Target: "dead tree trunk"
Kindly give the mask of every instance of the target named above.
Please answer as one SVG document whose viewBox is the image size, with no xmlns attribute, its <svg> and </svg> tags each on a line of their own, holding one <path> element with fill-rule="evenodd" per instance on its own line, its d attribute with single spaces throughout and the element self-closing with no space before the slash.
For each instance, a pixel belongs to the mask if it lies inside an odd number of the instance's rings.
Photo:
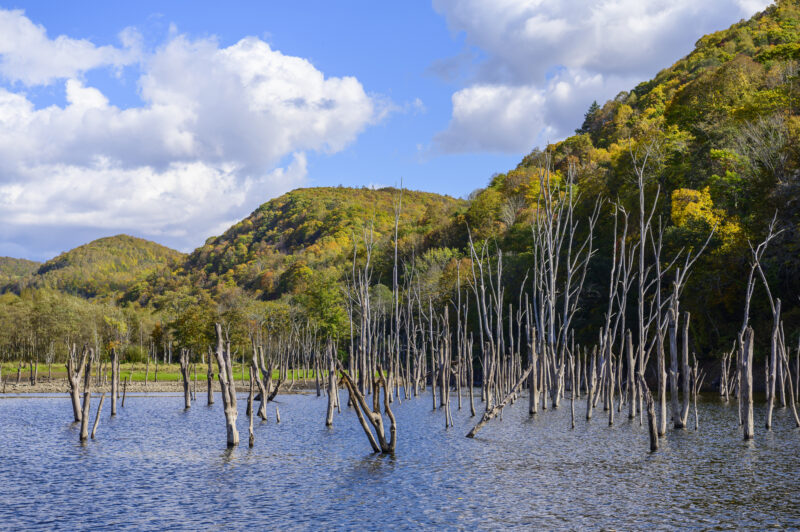
<svg viewBox="0 0 800 532">
<path fill-rule="evenodd" d="M 776 385 L 776 375 L 778 363 L 779 339 L 779 331 L 781 308 L 781 301 L 778 297 L 775 302 L 773 330 L 771 337 L 771 348 L 769 366 L 769 371 L 766 388 L 767 392 L 767 410 L 765 428 L 770 431 L 772 425 L 772 419 L 775 399 Z"/>
<path fill-rule="evenodd" d="M 682 344 L 682 390 L 683 400 L 680 418 L 681 423 L 681 427 L 687 427 L 691 401 L 691 372 L 689 364 L 689 346 L 688 344 L 690 316 L 690 312 L 685 312 L 684 316 Z"/>
<path fill-rule="evenodd" d="M 248 409 L 249 427 L 249 447 L 253 448 L 255 438 L 254 434 L 253 421 L 254 416 L 253 411 L 254 389 L 255 373 L 256 375 L 257 370 L 254 364 L 251 364 L 250 373 L 250 381 L 247 411 Z"/>
<path fill-rule="evenodd" d="M 266 413 L 266 399 L 267 391 L 263 381 L 259 373 L 260 357 L 260 351 L 259 347 L 255 341 L 252 341 L 252 355 L 250 372 L 253 372 L 254 384 L 257 386 L 259 394 L 261 398 L 259 409 L 257 415 L 265 422 L 267 418 Z"/>
<path fill-rule="evenodd" d="M 91 439 L 95 439 L 96 432 L 99 424 L 101 412 L 105 397 L 105 395 L 103 392 L 96 414 L 96 416 L 91 433 Z"/>
<path fill-rule="evenodd" d="M 587 421 L 592 418 L 593 404 L 594 397 L 597 378 L 596 377 L 596 345 L 592 352 L 591 365 L 586 377 L 588 390 L 587 399 L 587 406 L 586 417 Z"/>
<path fill-rule="evenodd" d="M 130 375 L 128 378 L 123 380 L 123 392 L 121 406 L 124 408 L 126 396 L 127 386 L 130 380 Z"/>
<path fill-rule="evenodd" d="M 571 400 L 570 404 L 571 410 L 571 428 L 574 429 L 575 427 L 575 405 L 577 380 L 576 375 L 576 366 L 575 355 L 571 352 L 569 356 L 570 367 L 571 391 Z M 579 367 L 579 363 L 577 366 Z"/>
<path fill-rule="evenodd" d="M 83 407 L 81 417 L 80 441 L 84 442 L 89 438 L 88 429 L 90 409 L 91 391 L 91 367 L 93 355 L 93 350 L 89 347 L 87 361 L 85 366 L 84 379 Z"/>
<path fill-rule="evenodd" d="M 185 409 L 189 409 L 191 406 L 190 385 L 189 364 L 189 351 L 182 347 L 179 360 L 183 386 L 185 403 Z"/>
<path fill-rule="evenodd" d="M 328 396 L 328 400 L 326 420 L 326 426 L 332 426 L 335 403 L 336 391 L 336 370 L 334 362 L 334 356 L 330 347 L 330 345 L 327 350 L 328 360 L 328 384 L 327 388 Z"/>
<path fill-rule="evenodd" d="M 752 389 L 753 378 L 752 373 L 753 349 L 753 329 L 748 326 L 745 332 L 742 348 L 741 357 L 742 374 L 741 383 L 741 395 L 744 409 L 743 430 L 743 439 L 749 440 L 754 438 L 754 419 Z"/>
<path fill-rule="evenodd" d="M 668 325 L 670 353 L 670 372 L 669 376 L 670 392 L 672 408 L 672 417 L 674 428 L 683 428 L 684 426 L 681 422 L 679 399 L 678 380 L 678 357 L 677 334 L 677 321 L 678 317 L 674 309 L 670 308 L 668 312 Z"/>
<path fill-rule="evenodd" d="M 474 438 L 478 431 L 482 429 L 485 424 L 502 412 L 504 408 L 519 391 L 522 385 L 527 378 L 531 371 L 532 366 L 529 366 L 528 368 L 503 400 L 498 404 L 483 414 L 482 418 L 472 429 L 467 435 L 468 438 Z"/>
<path fill-rule="evenodd" d="M 239 435 L 236 427 L 237 411 L 237 405 L 235 385 L 233 377 L 230 349 L 230 343 L 223 344 L 223 338 L 222 327 L 219 323 L 215 323 L 215 328 L 217 343 L 215 355 L 217 361 L 220 386 L 221 388 L 226 421 L 227 443 L 229 448 L 238 445 L 239 441 Z"/>
<path fill-rule="evenodd" d="M 613 353 L 611 351 L 611 347 L 609 344 L 608 360 L 607 383 L 607 398 L 609 405 L 608 411 L 609 415 L 608 421 L 610 427 L 614 422 L 614 404 L 615 382 L 615 369 L 614 364 L 615 362 Z"/>
<path fill-rule="evenodd" d="M 213 380 L 214 376 L 213 367 L 213 362 L 212 364 L 210 349 L 209 350 L 208 362 L 207 369 L 207 405 L 213 405 L 214 403 Z"/>
<path fill-rule="evenodd" d="M 638 378 L 642 392 L 645 396 L 647 406 L 648 424 L 650 444 L 650 452 L 657 452 L 659 445 L 658 438 L 658 429 L 656 420 L 654 403 L 652 395 L 641 373 L 639 373 Z"/>
<path fill-rule="evenodd" d="M 694 359 L 694 363 L 692 383 L 692 394 L 694 406 L 695 418 L 695 430 L 699 430 L 699 417 L 697 407 L 697 397 L 702 385 L 704 378 L 704 374 L 699 368 L 696 358 L 693 354 Z"/>
<path fill-rule="evenodd" d="M 396 419 L 390 407 L 388 399 L 389 392 L 386 385 L 383 368 L 379 366 L 377 379 L 375 378 L 373 394 L 373 409 L 369 408 L 364 397 L 355 385 L 348 374 L 337 360 L 337 365 L 342 376 L 342 381 L 348 389 L 351 398 L 356 398 L 353 402 L 355 411 L 362 427 L 375 453 L 392 454 L 396 450 L 397 427 Z M 380 387 L 384 388 L 384 410 L 390 420 L 390 439 L 386 440 L 384 423 L 380 410 Z M 366 422 L 365 417 L 369 420 L 375 431 L 374 436 Z"/>
<path fill-rule="evenodd" d="M 637 380 L 635 374 L 635 368 L 636 362 L 633 345 L 632 334 L 629 329 L 626 333 L 626 346 L 628 366 L 628 393 L 629 409 L 628 418 L 632 420 L 636 418 L 637 412 L 636 406 L 637 402 Z"/>
<path fill-rule="evenodd" d="M 81 422 L 82 416 L 80 401 L 80 382 L 83 371 L 84 372 L 87 361 L 88 350 L 84 348 L 82 354 L 81 360 L 77 369 L 75 366 L 77 359 L 77 351 L 75 346 L 73 345 L 66 364 L 68 380 L 70 387 L 70 394 L 74 417 L 74 422 Z"/>
<path fill-rule="evenodd" d="M 112 376 L 111 387 L 111 416 L 115 416 L 117 413 L 118 385 L 119 387 L 119 357 L 115 348 L 111 348 L 111 372 Z"/>
</svg>

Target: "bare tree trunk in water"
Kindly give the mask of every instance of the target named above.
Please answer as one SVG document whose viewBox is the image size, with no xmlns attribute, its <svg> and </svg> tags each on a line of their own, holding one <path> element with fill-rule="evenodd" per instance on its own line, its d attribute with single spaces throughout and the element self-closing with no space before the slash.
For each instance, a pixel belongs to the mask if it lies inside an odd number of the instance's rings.
<svg viewBox="0 0 800 532">
<path fill-rule="evenodd" d="M 77 359 L 77 351 L 75 346 L 73 345 L 66 364 L 68 380 L 70 387 L 70 394 L 75 423 L 81 421 L 82 417 L 80 402 L 80 382 L 82 374 L 85 370 L 87 359 L 88 351 L 85 347 L 82 353 L 81 360 L 77 369 L 75 366 Z"/>
<path fill-rule="evenodd" d="M 538 408 L 539 394 L 538 385 L 537 364 L 539 363 L 538 356 L 536 349 L 536 332 L 531 328 L 530 319 L 532 318 L 528 318 L 528 329 L 531 329 L 529 341 L 529 354 L 530 352 L 529 362 L 531 369 L 529 380 L 529 415 L 534 415 L 538 413 Z M 531 310 L 529 305 L 528 310 L 529 315 Z"/>
<path fill-rule="evenodd" d="M 588 389 L 587 400 L 587 406 L 586 419 L 589 420 L 592 418 L 593 402 L 596 384 L 596 355 L 597 347 L 595 346 L 592 352 L 591 365 L 589 371 L 586 376 Z"/>
<path fill-rule="evenodd" d="M 668 320 L 669 342 L 671 359 L 669 379 L 672 409 L 672 417 L 674 428 L 682 428 L 680 412 L 678 384 L 678 358 L 677 335 L 677 316 L 674 309 L 670 308 L 668 311 Z"/>
<path fill-rule="evenodd" d="M 570 367 L 571 389 L 571 428 L 574 429 L 575 427 L 575 404 L 577 380 L 576 377 L 576 368 L 575 355 L 571 352 L 569 356 Z M 576 366 L 579 367 L 579 364 Z"/>
<path fill-rule="evenodd" d="M 253 364 L 250 370 L 250 383 L 248 399 L 248 406 L 249 428 L 249 447 L 253 448 L 255 438 L 254 434 L 253 425 L 253 420 L 254 416 L 253 411 L 254 389 L 255 374 L 257 370 Z"/>
<path fill-rule="evenodd" d="M 471 417 L 475 417 L 476 411 L 474 401 L 474 369 L 472 357 L 472 340 L 470 339 L 468 346 L 468 353 L 467 360 L 469 375 L 469 389 L 470 409 Z"/>
<path fill-rule="evenodd" d="M 656 422 L 654 402 L 649 389 L 641 373 L 639 373 L 638 376 L 642 393 L 645 395 L 647 407 L 650 448 L 650 452 L 656 452 L 659 446 L 658 437 L 657 420 Z"/>
<path fill-rule="evenodd" d="M 254 380 L 261 398 L 259 408 L 257 415 L 265 422 L 267 418 L 266 412 L 267 392 L 264 382 L 259 373 L 259 367 L 260 363 L 259 359 L 260 355 L 260 350 L 255 341 L 252 341 L 252 350 L 253 350 L 250 368 L 250 371 L 254 373 Z"/>
<path fill-rule="evenodd" d="M 691 371 L 689 363 L 689 333 L 690 313 L 685 311 L 684 316 L 682 346 L 682 390 L 683 400 L 681 414 L 681 428 L 687 427 L 691 401 Z"/>
<path fill-rule="evenodd" d="M 742 360 L 743 373 L 741 384 L 742 389 L 741 394 L 744 408 L 743 439 L 749 440 L 754 438 L 754 419 L 753 408 L 752 385 L 753 380 L 752 375 L 753 347 L 753 329 L 748 326 L 745 332 L 743 345 Z"/>
<path fill-rule="evenodd" d="M 637 405 L 637 380 L 635 374 L 635 367 L 636 361 L 634 351 L 631 331 L 627 329 L 626 338 L 626 346 L 628 366 L 628 393 L 629 409 L 628 418 L 632 420 L 636 418 L 637 412 L 636 403 Z"/>
<path fill-rule="evenodd" d="M 342 380 L 351 396 L 356 414 L 374 452 L 389 454 L 394 453 L 396 448 L 397 428 L 396 419 L 389 405 L 387 387 L 383 367 L 378 366 L 378 375 L 375 379 L 373 393 L 373 409 L 369 408 L 364 397 L 355 385 L 349 375 L 337 360 L 338 371 L 342 374 Z M 390 422 L 390 438 L 387 442 L 385 428 L 380 410 L 380 387 L 384 388 L 384 410 Z M 369 420 L 375 430 L 374 436 L 366 422 L 365 417 Z M 435 380 L 431 386 L 435 387 Z"/>
<path fill-rule="evenodd" d="M 607 377 L 608 388 L 607 395 L 609 406 L 608 410 L 609 412 L 608 425 L 612 426 L 614 422 L 614 404 L 615 382 L 615 377 L 614 356 L 611 351 L 611 347 L 609 344 L 608 351 L 608 368 L 607 372 L 608 378 Z"/>
<path fill-rule="evenodd" d="M 105 395 L 104 392 L 101 396 L 101 398 L 96 415 L 91 434 L 91 439 L 95 438 L 97 428 L 99 424 L 102 407 L 104 402 Z"/>
<path fill-rule="evenodd" d="M 705 376 L 704 376 L 703 372 L 699 370 L 699 367 L 696 358 L 693 354 L 694 367 L 693 371 L 692 388 L 693 394 L 692 392 L 694 406 L 695 416 L 695 430 L 697 431 L 699 428 L 699 419 L 697 407 L 697 397 L 702 385 Z"/>
<path fill-rule="evenodd" d="M 123 392 L 121 406 L 124 407 L 128 382 L 130 381 L 130 375 L 128 378 L 123 380 Z"/>
<path fill-rule="evenodd" d="M 83 406 L 81 420 L 80 441 L 84 442 L 89 438 L 88 429 L 90 408 L 91 392 L 91 367 L 93 355 L 93 350 L 89 347 L 88 352 L 87 362 L 85 366 L 84 383 Z"/>
<path fill-rule="evenodd" d="M 327 388 L 328 396 L 328 400 L 326 420 L 326 426 L 332 426 L 335 402 L 336 390 L 335 374 L 336 370 L 334 363 L 333 354 L 329 345 L 327 350 L 328 366 L 328 384 Z"/>
<path fill-rule="evenodd" d="M 119 383 L 119 357 L 115 348 L 111 348 L 111 375 L 112 379 L 111 384 L 111 416 L 115 416 L 117 412 L 118 387 Z"/>
<path fill-rule="evenodd" d="M 229 448 L 238 445 L 239 441 L 239 435 L 236 427 L 237 411 L 237 406 L 235 384 L 233 377 L 229 342 L 224 348 L 223 339 L 222 327 L 219 323 L 215 323 L 215 329 L 217 344 L 215 354 L 218 366 L 219 381 L 221 388 L 226 421 L 227 443 Z"/>
<path fill-rule="evenodd" d="M 315 367 L 314 368 L 315 379 L 316 393 L 317 397 L 321 397 L 321 385 L 319 376 L 320 369 L 318 353 L 317 353 L 314 358 Z"/>
<path fill-rule="evenodd" d="M 775 302 L 773 327 L 771 339 L 771 349 L 769 365 L 769 372 L 766 389 L 767 393 L 767 410 L 765 428 L 770 431 L 772 425 L 772 420 L 776 388 L 776 375 L 778 355 L 779 331 L 781 308 L 781 301 L 778 297 Z"/>
<path fill-rule="evenodd" d="M 477 433 L 485 424 L 502 412 L 503 408 L 508 404 L 512 397 L 518 393 L 522 385 L 532 370 L 532 366 L 529 366 L 518 381 L 504 399 L 498 404 L 489 410 L 485 412 L 478 424 L 477 423 L 467 435 L 468 438 L 474 438 Z"/>
<path fill-rule="evenodd" d="M 213 384 L 214 373 L 213 370 L 213 364 L 211 358 L 211 353 L 209 352 L 207 371 L 207 405 L 214 405 Z"/>
<path fill-rule="evenodd" d="M 180 369 L 182 377 L 185 403 L 185 409 L 189 409 L 191 405 L 190 388 L 189 361 L 189 351 L 183 347 L 181 350 L 179 362 L 180 362 Z"/>
</svg>

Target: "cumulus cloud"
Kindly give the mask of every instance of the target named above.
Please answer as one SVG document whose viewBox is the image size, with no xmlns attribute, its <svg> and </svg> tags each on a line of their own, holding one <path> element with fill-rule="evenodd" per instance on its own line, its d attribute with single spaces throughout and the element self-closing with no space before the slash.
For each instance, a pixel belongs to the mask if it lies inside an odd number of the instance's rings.
<svg viewBox="0 0 800 532">
<path fill-rule="evenodd" d="M 86 40 L 70 38 L 62 35 L 54 39 L 49 39 L 43 26 L 34 24 L 21 10 L 0 10 L 0 74 L 7 79 L 28 85 L 49 84 L 60 78 L 73 77 L 92 69 L 105 66 L 121 67 L 133 63 L 139 56 L 139 38 L 135 31 L 129 29 L 122 32 L 120 38 L 123 48 L 118 48 L 111 46 L 97 46 Z"/>
<path fill-rule="evenodd" d="M 451 31 L 465 34 L 467 44 L 480 50 L 485 57 L 469 74 L 470 84 L 453 95 L 453 116 L 448 128 L 436 137 L 435 146 L 444 151 L 486 151 L 517 152 L 529 150 L 532 142 L 563 137 L 580 124 L 581 116 L 593 99 L 604 100 L 647 79 L 691 50 L 696 39 L 707 33 L 721 29 L 766 7 L 770 2 L 766 0 L 710 0 L 702 3 L 691 0 L 562 0 L 555 2 L 540 0 L 433 0 L 434 8 L 444 16 Z M 495 113 L 498 124 L 489 125 L 483 120 Z M 450 68 L 463 62 L 444 63 Z"/>
<path fill-rule="evenodd" d="M 605 80 L 600 74 L 591 74 L 584 71 L 565 71 L 555 74 L 545 85 L 475 84 L 458 91 L 452 95 L 453 115 L 448 129 L 437 134 L 434 139 L 435 145 L 445 152 L 468 152 L 487 151 L 521 153 L 528 151 L 534 146 L 558 139 L 565 134 L 560 126 L 564 116 L 580 115 L 585 109 L 584 102 L 613 86 L 618 91 L 630 86 L 635 80 L 616 77 Z"/>
<path fill-rule="evenodd" d="M 303 183 L 307 171 L 306 152 L 332 153 L 341 150 L 384 114 L 384 105 L 367 94 L 355 77 L 327 77 L 305 59 L 285 55 L 252 36 L 224 48 L 213 38 L 193 40 L 179 34 L 139 60 L 142 73 L 138 82 L 141 105 L 123 109 L 114 105 L 99 89 L 86 85 L 78 73 L 105 65 L 114 65 L 125 49 L 101 47 L 64 37 L 51 40 L 19 12 L 0 12 L 0 29 L 11 20 L 18 24 L 17 33 L 35 35 L 28 50 L 4 48 L 5 37 L 0 37 L 1 73 L 9 80 L 38 84 L 63 83 L 67 105 L 38 108 L 22 92 L 0 87 L 0 226 L 0 251 L 18 249 L 15 229 L 35 226 L 68 232 L 70 227 L 93 228 L 107 232 L 133 231 L 188 250 L 232 220 L 236 220 L 263 201 Z M 71 48 L 86 53 L 69 65 L 53 68 L 42 59 L 48 52 Z"/>
</svg>

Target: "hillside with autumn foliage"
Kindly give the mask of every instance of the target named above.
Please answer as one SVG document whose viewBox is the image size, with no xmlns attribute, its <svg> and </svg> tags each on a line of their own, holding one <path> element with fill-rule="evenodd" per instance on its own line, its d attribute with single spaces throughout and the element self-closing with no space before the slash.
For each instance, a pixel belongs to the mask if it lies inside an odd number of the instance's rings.
<svg viewBox="0 0 800 532">
<path fill-rule="evenodd" d="M 638 190 L 634 179 L 633 158 L 647 147 L 653 148 L 647 167 L 647 202 L 657 200 L 654 217 L 664 228 L 665 259 L 682 250 L 698 248 L 713 229 L 714 235 L 707 250 L 695 268 L 685 297 L 686 307 L 694 311 L 692 331 L 698 352 L 728 347 L 743 320 L 744 283 L 748 272 L 749 242 L 761 241 L 773 217 L 780 234 L 771 244 L 764 261 L 765 271 L 776 294 L 784 294 L 784 317 L 792 330 L 800 323 L 797 295 L 800 291 L 800 38 L 800 2 L 783 0 L 747 21 L 699 39 L 693 52 L 653 78 L 601 105 L 593 104 L 575 135 L 527 155 L 514 170 L 498 175 L 473 202 L 491 213 L 476 230 L 496 237 L 504 250 L 523 253 L 530 247 L 528 226 L 543 160 L 550 160 L 558 178 L 563 178 L 572 164 L 582 199 L 580 210 L 587 215 L 597 197 L 606 198 L 606 213 L 617 200 L 631 213 L 638 213 Z M 592 270 L 585 306 L 591 308 L 604 300 L 613 238 L 612 216 L 601 216 L 597 233 L 600 248 Z M 771 313 L 762 298 L 752 316 L 755 323 L 770 322 Z M 585 316 L 587 336 L 603 316 Z"/>
<path fill-rule="evenodd" d="M 17 268 L 20 274 L 8 279 L 4 291 L 18 291 L 34 289 L 50 289 L 89 299 L 96 298 L 114 300 L 134 283 L 160 269 L 179 262 L 184 257 L 182 253 L 150 241 L 126 235 L 117 235 L 99 239 L 66 252 L 42 264 L 36 263 L 25 263 L 23 269 Z"/>
<path fill-rule="evenodd" d="M 459 267 L 469 268 L 468 237 L 502 252 L 509 298 L 515 296 L 533 261 L 531 224 L 540 199 L 540 178 L 548 167 L 556 184 L 569 178 L 578 198 L 575 215 L 584 220 L 601 198 L 601 212 L 594 236 L 596 251 L 586 280 L 576 329 L 583 341 L 594 342 L 606 297 L 614 236 L 612 208 L 638 213 L 639 193 L 634 177 L 634 164 L 642 153 L 647 152 L 645 200 L 653 209 L 655 231 L 663 238 L 663 266 L 679 253 L 700 248 L 713 231 L 708 247 L 693 270 L 682 306 L 692 312 L 692 347 L 702 356 L 714 356 L 729 347 L 741 325 L 750 242 L 761 240 L 774 216 L 779 233 L 764 256 L 764 272 L 775 292 L 784 295 L 783 319 L 792 332 L 800 326 L 800 204 L 800 1 L 782 0 L 751 19 L 699 39 L 693 52 L 639 85 L 602 104 L 593 103 L 573 136 L 527 154 L 515 168 L 493 176 L 486 187 L 463 200 L 422 192 L 394 189 L 313 188 L 296 190 L 262 204 L 253 213 L 187 256 L 131 237 L 112 237 L 75 249 L 41 265 L 7 265 L 6 300 L 43 289 L 114 302 L 132 315 L 146 315 L 178 330 L 190 330 L 192 321 L 209 322 L 216 313 L 240 309 L 239 318 L 273 312 L 287 319 L 311 320 L 330 332 L 344 332 L 346 303 L 342 288 L 352 266 L 354 243 L 374 239 L 374 286 L 376 300 L 390 300 L 395 206 L 401 205 L 398 244 L 400 286 L 409 281 L 405 273 L 413 270 L 419 291 L 441 303 L 452 295 Z M 764 298 L 755 297 L 751 320 L 759 327 L 772 320 Z M 627 238 L 635 242 L 638 230 L 633 226 Z"/>
</svg>

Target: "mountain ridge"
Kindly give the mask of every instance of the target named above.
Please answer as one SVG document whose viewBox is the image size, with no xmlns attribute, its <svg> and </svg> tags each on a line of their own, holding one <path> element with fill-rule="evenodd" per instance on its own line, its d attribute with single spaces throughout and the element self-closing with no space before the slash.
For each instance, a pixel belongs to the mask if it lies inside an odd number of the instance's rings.
<svg viewBox="0 0 800 532">
<path fill-rule="evenodd" d="M 131 283 L 154 270 L 168 265 L 180 259 L 184 254 L 154 242 L 125 234 L 120 234 L 112 236 L 99 238 L 64 252 L 41 264 L 27 275 L 16 279 L 14 288 L 6 285 L 6 291 L 10 288 L 18 290 L 44 288 L 59 290 L 69 294 L 90 298 L 99 297 L 111 297 L 113 293 L 123 292 Z"/>
</svg>

